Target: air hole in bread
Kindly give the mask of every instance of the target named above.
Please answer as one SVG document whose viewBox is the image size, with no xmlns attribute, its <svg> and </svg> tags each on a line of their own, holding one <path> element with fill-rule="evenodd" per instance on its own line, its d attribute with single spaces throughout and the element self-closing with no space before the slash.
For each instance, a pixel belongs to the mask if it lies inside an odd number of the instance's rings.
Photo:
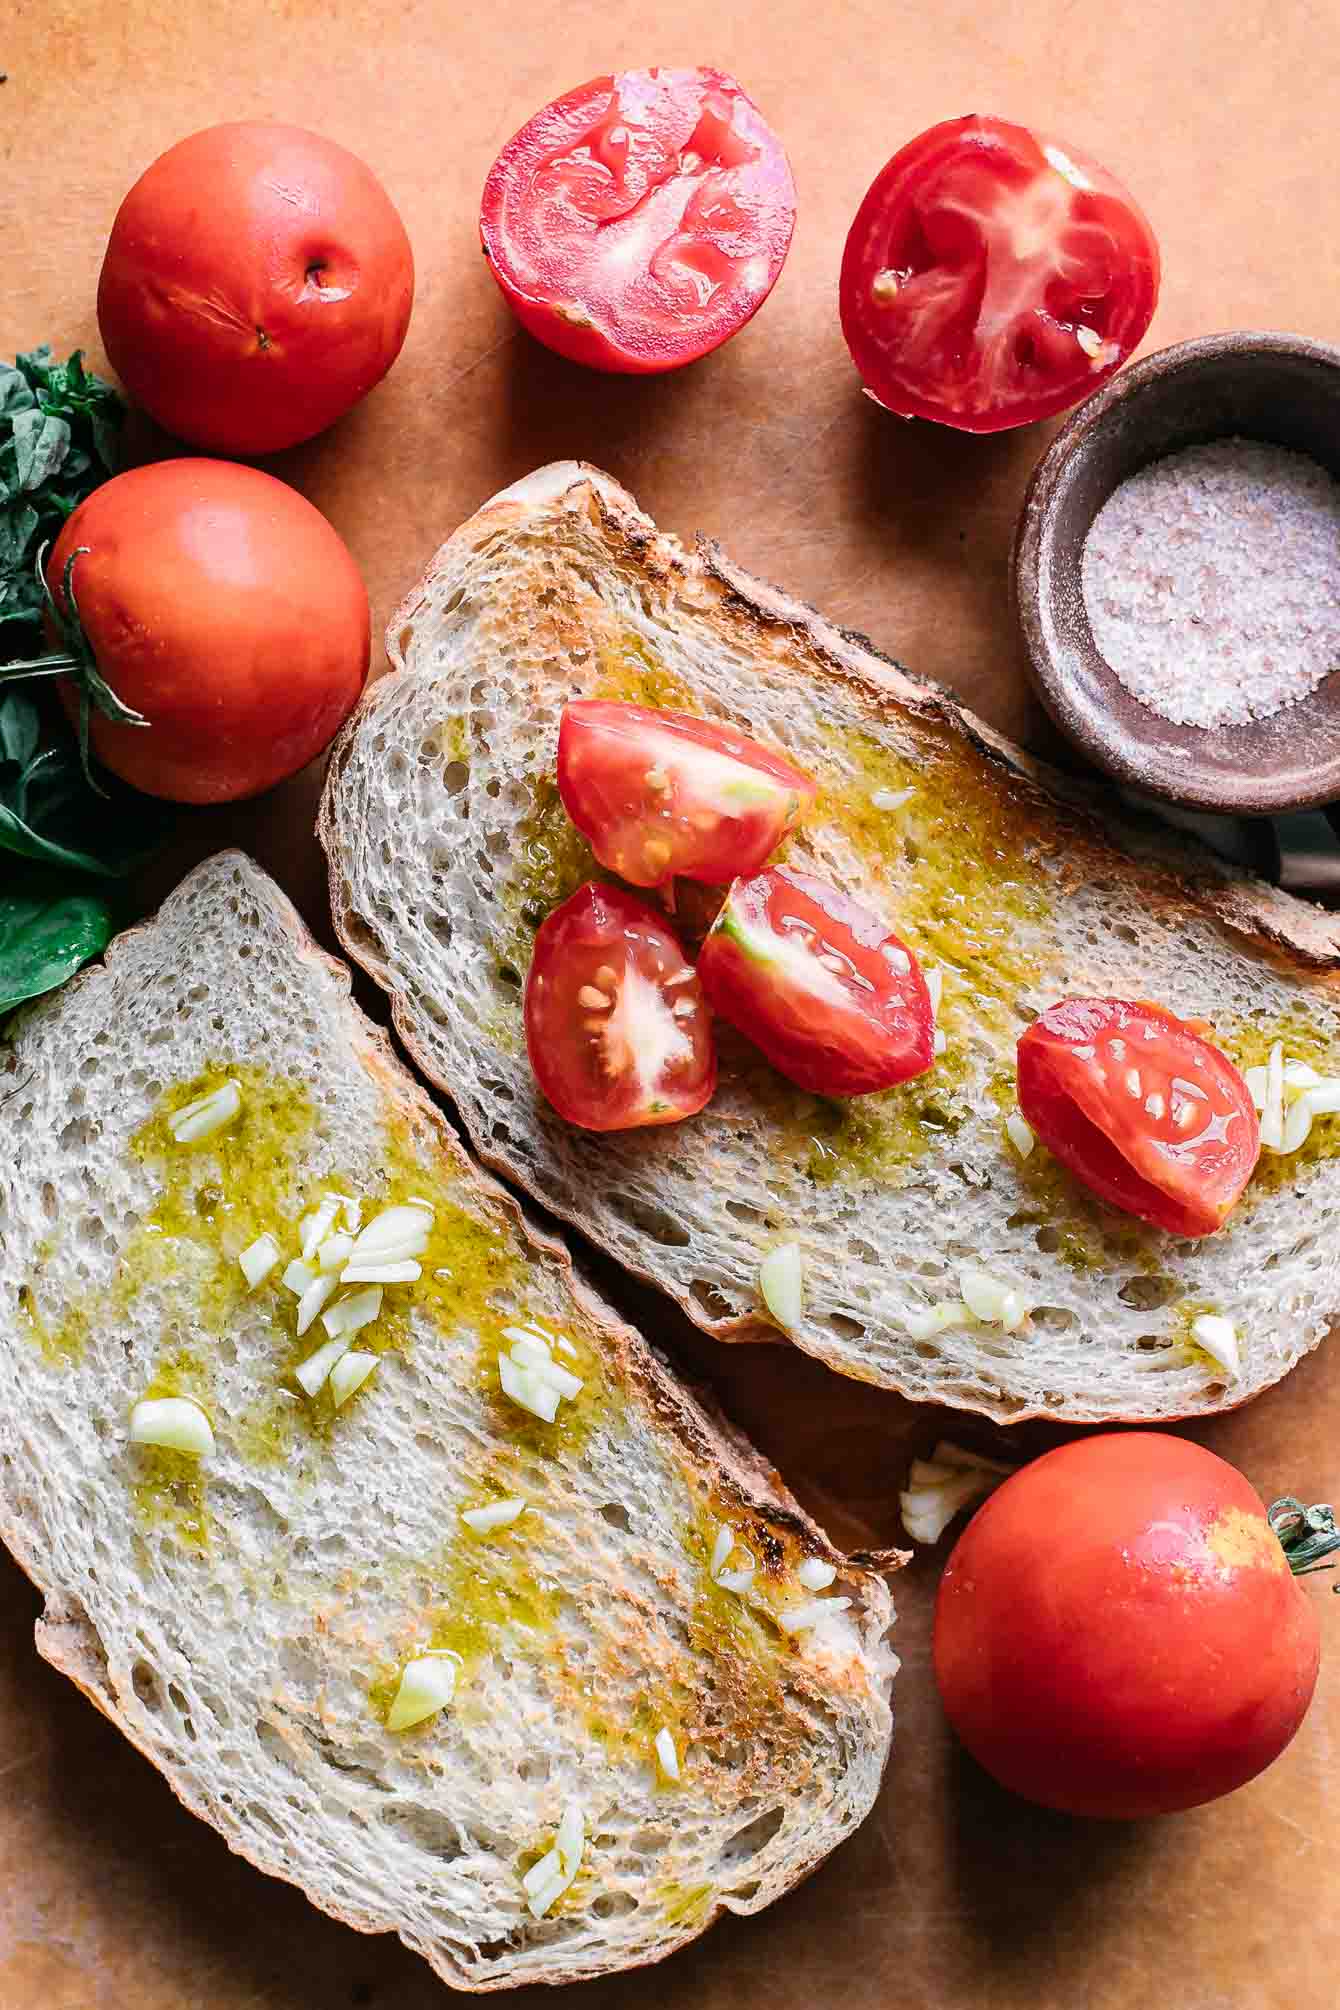
<svg viewBox="0 0 1340 2010">
<path fill-rule="evenodd" d="M 722 1866 L 730 1866 L 750 1860 L 768 1845 L 776 1836 L 784 1821 L 784 1808 L 773 1807 L 760 1814 L 728 1838 L 721 1852 Z"/>
<path fill-rule="evenodd" d="M 443 775 L 443 786 L 448 794 L 457 795 L 463 790 L 469 779 L 470 771 L 469 766 L 461 761 L 452 761 L 445 769 Z"/>
<path fill-rule="evenodd" d="M 748 1203 L 734 1199 L 727 1199 L 725 1205 L 727 1212 L 739 1221 L 758 1225 L 766 1225 L 768 1219 L 760 1210 Z"/>
<path fill-rule="evenodd" d="M 445 914 L 431 909 L 424 912 L 424 920 L 429 931 L 444 948 L 449 948 L 453 938 L 453 930 L 450 918 Z"/>
<path fill-rule="evenodd" d="M 612 1502 L 603 1504 L 597 1511 L 607 1524 L 626 1532 L 630 1529 L 630 1519 L 627 1509 L 622 1503 Z"/>
<path fill-rule="evenodd" d="M 1077 1324 L 1076 1315 L 1069 1309 L 1061 1306 L 1041 1305 L 1033 1309 L 1031 1318 L 1034 1325 L 1044 1330 L 1056 1332 L 1069 1330 Z"/>
<path fill-rule="evenodd" d="M 541 1753 L 535 1753 L 521 1760 L 517 1767 L 517 1776 L 528 1784 L 539 1784 L 548 1781 L 550 1774 L 550 1765 L 548 1757 Z"/>
<path fill-rule="evenodd" d="M 384 1826 L 397 1832 L 409 1843 L 441 1862 L 450 1862 L 461 1856 L 463 1851 L 455 1825 L 446 1818 L 426 1808 L 410 1805 L 392 1805 L 382 1810 L 381 1819 Z"/>
<path fill-rule="evenodd" d="M 709 1280 L 695 1278 L 690 1284 L 690 1296 L 703 1313 L 713 1322 L 734 1316 L 734 1308 L 715 1284 Z M 686 1234 L 684 1240 L 689 1240 Z"/>
<path fill-rule="evenodd" d="M 137 1698 L 146 1709 L 157 1711 L 162 1707 L 162 1696 L 156 1672 L 145 1660 L 137 1660 L 133 1666 L 131 1676 L 133 1689 Z"/>
<path fill-rule="evenodd" d="M 914 1348 L 915 1355 L 920 1359 L 927 1360 L 938 1360 L 941 1356 L 941 1350 L 931 1342 L 917 1342 Z"/>
<path fill-rule="evenodd" d="M 1177 1295 L 1179 1287 L 1175 1279 L 1165 1276 L 1136 1275 L 1126 1279 L 1117 1293 L 1122 1302 L 1138 1310 L 1157 1310 L 1165 1306 Z"/>
<path fill-rule="evenodd" d="M 638 1197 L 613 1192 L 609 1197 L 609 1203 L 613 1210 L 633 1227 L 668 1247 L 686 1247 L 690 1241 L 689 1231 L 677 1219 L 661 1208 Z"/>
<path fill-rule="evenodd" d="M 757 1894 L 760 1888 L 759 1880 L 752 1880 L 740 1886 L 732 1887 L 727 1896 L 741 1902 L 751 1901 Z"/>
<path fill-rule="evenodd" d="M 838 1311 L 829 1316 L 827 1323 L 831 1331 L 844 1339 L 857 1340 L 864 1336 L 866 1329 L 862 1322 Z"/>
<path fill-rule="evenodd" d="M 594 1916 L 603 1920 L 615 1917 L 621 1917 L 638 1910 L 638 1901 L 632 1894 L 624 1890 L 603 1893 L 595 1900 L 590 1909 Z"/>
<path fill-rule="evenodd" d="M 1053 1224 L 1045 1224 L 1037 1229 L 1034 1239 L 1035 1245 L 1039 1252 L 1045 1254 L 1054 1254 L 1061 1246 L 1061 1233 Z"/>
</svg>

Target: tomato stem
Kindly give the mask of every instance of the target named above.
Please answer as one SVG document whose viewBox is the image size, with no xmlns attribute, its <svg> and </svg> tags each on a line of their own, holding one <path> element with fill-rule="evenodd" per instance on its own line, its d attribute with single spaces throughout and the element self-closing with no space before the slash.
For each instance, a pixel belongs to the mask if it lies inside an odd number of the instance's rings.
<svg viewBox="0 0 1340 2010">
<path fill-rule="evenodd" d="M 1308 1506 L 1293 1497 L 1281 1497 L 1267 1509 L 1270 1526 L 1280 1542 L 1291 1571 L 1297 1576 L 1319 1570 L 1330 1570 L 1336 1566 L 1321 1560 L 1340 1548 L 1340 1531 L 1333 1508 L 1325 1503 Z"/>
<path fill-rule="evenodd" d="M 89 547 L 77 547 L 66 559 L 61 586 L 63 606 L 56 601 L 46 576 L 45 563 L 48 544 L 43 544 L 36 557 L 36 574 L 49 616 L 62 638 L 65 648 L 40 658 L 0 665 L 0 679 L 22 679 L 75 675 L 79 683 L 78 737 L 81 761 L 87 783 L 100 795 L 107 795 L 91 771 L 89 750 L 89 723 L 92 709 L 119 724 L 146 728 L 151 723 L 145 716 L 123 703 L 99 671 L 93 651 L 79 617 L 73 582 L 75 560 L 89 553 Z"/>
</svg>

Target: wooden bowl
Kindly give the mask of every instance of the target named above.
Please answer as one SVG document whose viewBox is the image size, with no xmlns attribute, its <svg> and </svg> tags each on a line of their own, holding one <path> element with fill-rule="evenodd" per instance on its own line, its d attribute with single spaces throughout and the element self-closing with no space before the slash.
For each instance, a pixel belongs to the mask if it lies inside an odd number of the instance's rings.
<svg viewBox="0 0 1340 2010">
<path fill-rule="evenodd" d="M 1013 562 L 1013 596 L 1036 689 L 1058 727 L 1095 763 L 1131 787 L 1189 808 L 1249 817 L 1305 808 L 1340 799 L 1340 671 L 1328 677 L 1311 695 L 1264 720 L 1209 728 L 1172 724 L 1128 694 L 1095 647 L 1082 590 L 1081 559 L 1088 528 L 1115 488 L 1150 462 L 1189 446 L 1232 435 L 1268 441 L 1308 454 L 1340 479 L 1340 349 L 1304 337 L 1280 333 L 1234 332 L 1200 338 L 1159 351 L 1122 372 L 1074 413 L 1033 472 L 1017 529 Z"/>
</svg>

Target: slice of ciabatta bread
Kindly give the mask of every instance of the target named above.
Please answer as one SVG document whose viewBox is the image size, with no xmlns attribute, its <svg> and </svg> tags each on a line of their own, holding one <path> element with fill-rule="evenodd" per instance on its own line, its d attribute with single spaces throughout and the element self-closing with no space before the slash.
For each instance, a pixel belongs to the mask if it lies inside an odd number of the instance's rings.
<svg viewBox="0 0 1340 2010">
<path fill-rule="evenodd" d="M 318 951 L 287 901 L 252 863 L 232 852 L 199 867 L 151 921 L 114 942 L 105 963 L 13 1020 L 0 1078 L 7 1148 L 0 1174 L 0 1533 L 46 1599 L 36 1641 L 238 1851 L 363 1931 L 395 1930 L 454 1986 L 477 1989 L 592 1976 L 663 1957 L 727 1910 L 754 1913 L 800 1878 L 860 1822 L 876 1794 L 890 1738 L 889 1592 L 872 1565 L 838 1555 L 750 1450 L 681 1391 L 645 1343 L 574 1277 L 569 1259 L 471 1161 L 349 997 L 348 971 Z M 294 1255 L 301 1221 L 328 1188 L 360 1201 L 365 1224 L 385 1200 L 428 1199 L 436 1213 L 420 1281 L 385 1285 L 382 1317 L 353 1343 L 379 1365 L 344 1408 L 302 1396 L 289 1371 L 325 1337 L 320 1323 L 300 1342 L 280 1270 L 249 1293 L 236 1258 L 266 1228 Z M 581 1385 L 550 1425 L 501 1396 L 497 1363 L 506 1327 L 538 1322 Z M 195 1398 L 212 1421 L 215 1452 L 201 1461 L 127 1442 L 131 1407 L 146 1394 Z M 406 1661 L 435 1646 L 458 1655 L 455 1701 L 417 1728 L 393 1734 L 384 1722 Z M 585 1838 L 577 1879 L 543 1919 L 530 1914 L 523 1879 L 570 1809 Z M 165 1117 L 230 1078 L 241 1086 L 238 1119 L 195 1145 L 177 1145 Z M 527 1508 L 512 1524 L 476 1534 L 460 1510 L 521 1496 Z"/>
<path fill-rule="evenodd" d="M 723 1338 L 760 1336 L 759 1261 L 773 1243 L 797 1240 L 804 1250 L 805 1308 L 792 1339 L 845 1374 L 1002 1418 L 1042 1412 L 1072 1422 L 1201 1415 L 1234 1405 L 1278 1379 L 1321 1337 L 1340 1296 L 1340 1122 L 1325 1118 L 1298 1159 L 1267 1160 L 1224 1231 L 1201 1241 L 1176 1240 L 1099 1206 L 1039 1148 L 1024 1162 L 1007 1140 L 1017 1034 L 1040 1009 L 1068 993 L 1150 998 L 1213 1023 L 1221 1046 L 1243 1063 L 1263 1061 L 1272 1042 L 1330 1072 L 1340 1067 L 1340 924 L 1279 892 L 1235 877 L 1161 827 L 1123 821 L 1116 801 L 1045 772 L 952 701 L 704 547 L 687 554 L 606 477 L 571 463 L 544 469 L 495 498 L 448 541 L 394 620 L 387 642 L 396 672 L 373 687 L 336 748 L 322 814 L 336 925 L 350 951 L 390 993 L 397 1028 L 422 1070 L 453 1097 L 481 1154 Z M 875 1098 L 829 1104 L 795 1091 L 723 1027 L 721 1086 L 705 1113 L 664 1130 L 588 1135 L 559 1120 L 535 1090 L 521 1032 L 521 991 L 535 925 L 593 866 L 564 815 L 553 784 L 557 727 L 565 700 L 585 693 L 660 703 L 741 726 L 814 774 L 822 793 L 788 856 L 869 901 L 943 978 L 946 1053 L 927 1076 Z M 974 1323 L 915 1339 L 916 1314 L 958 1297 L 965 1263 L 1018 1287 L 1037 1308 L 1024 1331 Z M 1242 1372 L 1234 1377 L 1193 1343 L 1192 1320 L 1213 1309 L 1237 1326 Z"/>
</svg>

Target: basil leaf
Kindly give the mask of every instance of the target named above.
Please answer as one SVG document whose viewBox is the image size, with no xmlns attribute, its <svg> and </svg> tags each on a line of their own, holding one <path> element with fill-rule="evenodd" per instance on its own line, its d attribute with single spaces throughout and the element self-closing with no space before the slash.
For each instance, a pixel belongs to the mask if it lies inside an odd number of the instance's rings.
<svg viewBox="0 0 1340 2010">
<path fill-rule="evenodd" d="M 101 771 L 102 796 L 87 786 L 72 739 L 35 757 L 7 785 L 0 775 L 0 853 L 7 851 L 32 861 L 107 878 L 123 877 L 150 855 L 169 830 L 175 814 L 171 806 L 140 795 Z"/>
<path fill-rule="evenodd" d="M 31 408 L 36 403 L 33 391 L 26 377 L 18 367 L 0 364 L 0 420 L 10 418 L 20 411 Z"/>
<path fill-rule="evenodd" d="M 18 412 L 13 421 L 13 438 L 15 453 L 15 475 L 19 491 L 35 491 L 60 468 L 70 447 L 71 431 L 68 422 L 38 409 Z"/>
<path fill-rule="evenodd" d="M 15 689 L 0 695 L 0 760 L 16 763 L 22 769 L 27 768 L 36 752 L 40 735 L 40 722 L 37 707 L 30 698 Z"/>
<path fill-rule="evenodd" d="M 25 885 L 0 890 L 0 1011 L 59 987 L 82 965 L 103 950 L 113 934 L 113 917 L 107 902 L 98 896 L 35 875 Z"/>
<path fill-rule="evenodd" d="M 0 504 L 0 576 L 8 569 L 20 567 L 40 521 L 39 513 L 30 502 L 14 500 Z"/>
</svg>

